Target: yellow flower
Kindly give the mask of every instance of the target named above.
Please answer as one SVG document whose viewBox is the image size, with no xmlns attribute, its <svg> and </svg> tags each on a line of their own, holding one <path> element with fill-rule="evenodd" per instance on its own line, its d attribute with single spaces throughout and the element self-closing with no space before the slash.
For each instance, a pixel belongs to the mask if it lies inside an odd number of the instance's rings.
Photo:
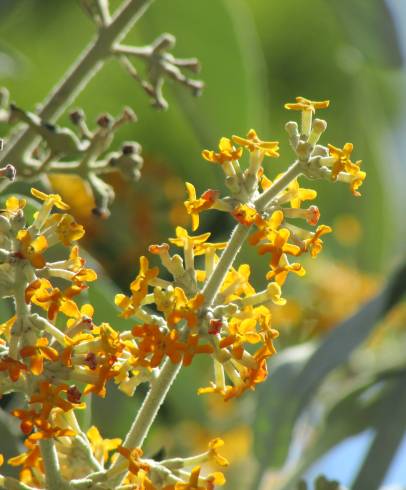
<svg viewBox="0 0 406 490">
<path fill-rule="evenodd" d="M 280 210 L 275 210 L 269 218 L 265 219 L 258 219 L 256 223 L 257 230 L 249 238 L 249 243 L 252 245 L 256 245 L 262 240 L 268 237 L 271 239 L 274 235 L 281 225 L 284 219 L 284 213 Z"/>
<path fill-rule="evenodd" d="M 305 275 L 306 271 L 300 263 L 294 263 L 290 264 L 287 259 L 286 254 L 282 254 L 279 264 L 275 267 L 271 265 L 271 270 L 267 273 L 266 278 L 268 280 L 275 280 L 281 287 L 285 282 L 289 273 L 292 272 L 301 277 Z"/>
<path fill-rule="evenodd" d="M 317 196 L 317 192 L 312 189 L 301 188 L 297 179 L 295 179 L 287 186 L 285 191 L 278 199 L 278 204 L 282 204 L 290 201 L 291 208 L 300 208 L 302 202 L 308 200 L 314 200 Z"/>
<path fill-rule="evenodd" d="M 359 188 L 362 184 L 366 177 L 366 172 L 360 170 L 354 175 L 353 173 L 350 183 L 350 189 L 352 193 L 355 197 L 357 197 L 361 196 L 361 194 L 358 190 Z"/>
<path fill-rule="evenodd" d="M 249 264 L 241 264 L 238 268 L 238 270 L 231 268 L 228 272 L 222 284 L 220 289 L 221 295 L 221 300 L 225 303 L 233 301 L 234 297 L 228 297 L 231 295 L 239 297 L 243 295 L 248 296 L 255 294 L 255 290 L 249 281 L 251 270 Z"/>
<path fill-rule="evenodd" d="M 183 289 L 179 287 L 175 287 L 173 294 L 174 298 L 173 309 L 169 314 L 167 320 L 169 325 L 173 326 L 183 319 L 186 320 L 189 327 L 193 327 L 197 325 L 198 318 L 197 315 L 197 311 L 202 305 L 204 301 L 204 296 L 201 294 L 197 294 L 194 298 L 188 299 Z"/>
<path fill-rule="evenodd" d="M 219 196 L 219 192 L 211 189 L 207 190 L 199 199 L 196 199 L 196 191 L 194 185 L 186 181 L 186 187 L 188 194 L 189 199 L 183 202 L 188 214 L 191 215 L 192 221 L 192 230 L 196 231 L 199 225 L 199 213 L 207 209 L 209 209 L 218 198 Z"/>
<path fill-rule="evenodd" d="M 310 238 L 304 240 L 305 249 L 310 251 L 311 256 L 314 257 L 321 252 L 323 243 L 320 237 L 328 233 L 332 233 L 332 228 L 326 225 L 319 225 L 315 233 L 312 233 Z"/>
<path fill-rule="evenodd" d="M 229 138 L 221 137 L 219 144 L 219 148 L 220 152 L 216 152 L 211 150 L 203 150 L 202 155 L 204 159 L 213 163 L 223 164 L 223 163 L 237 160 L 241 158 L 243 152 L 242 148 L 235 149 L 230 139 Z"/>
<path fill-rule="evenodd" d="M 159 273 L 158 267 L 149 268 L 149 260 L 144 256 L 140 256 L 140 271 L 138 275 L 131 284 L 130 287 L 132 293 L 131 297 L 128 297 L 123 294 L 117 294 L 115 297 L 115 304 L 124 310 L 120 316 L 127 318 L 134 314 L 134 313 L 141 305 L 142 301 L 148 293 L 148 286 L 151 281 L 156 278 Z"/>
<path fill-rule="evenodd" d="M 219 465 L 224 467 L 229 465 L 229 463 L 227 459 L 223 456 L 222 456 L 218 453 L 218 449 L 223 446 L 224 446 L 224 441 L 220 438 L 215 438 L 209 442 L 209 446 L 208 453 L 209 457 L 214 459 Z"/>
<path fill-rule="evenodd" d="M 296 97 L 296 103 L 286 103 L 284 107 L 289 110 L 297 110 L 302 112 L 301 119 L 301 131 L 302 135 L 309 137 L 311 133 L 312 129 L 312 118 L 314 113 L 316 109 L 326 109 L 329 105 L 329 100 L 321 101 L 312 101 L 303 97 Z M 316 134 L 320 135 L 321 133 L 316 131 Z"/>
<path fill-rule="evenodd" d="M 185 248 L 191 245 L 193 248 L 204 243 L 210 237 L 211 233 L 209 232 L 199 235 L 193 236 L 189 236 L 186 229 L 179 226 L 176 229 L 176 238 L 169 238 L 169 241 L 176 246 Z"/>
<path fill-rule="evenodd" d="M 21 209 L 21 210 L 25 207 L 26 203 L 26 199 L 19 199 L 14 196 L 10 196 L 6 201 L 6 210 L 14 214 L 15 213 Z"/>
<path fill-rule="evenodd" d="M 62 210 L 67 210 L 69 209 L 69 205 L 63 202 L 63 201 L 60 195 L 56 194 L 49 194 L 49 195 L 38 190 L 34 188 L 31 188 L 31 194 L 41 200 L 45 202 L 45 205 L 50 206 L 54 206 Z"/>
<path fill-rule="evenodd" d="M 101 464 L 105 464 L 108 458 L 109 451 L 115 450 L 120 445 L 122 441 L 120 438 L 108 439 L 103 439 L 99 431 L 96 426 L 92 426 L 86 433 L 91 445 L 93 453 L 95 457 Z"/>
<path fill-rule="evenodd" d="M 295 103 L 287 103 L 283 106 L 289 110 L 309 111 L 315 113 L 315 109 L 324 109 L 329 107 L 330 102 L 329 100 L 321 101 L 312 101 L 303 97 L 298 96 Z"/>
<path fill-rule="evenodd" d="M 251 152 L 258 151 L 262 153 L 263 155 L 275 158 L 279 156 L 278 149 L 279 151 L 279 142 L 275 141 L 264 141 L 259 139 L 255 130 L 251 128 L 248 133 L 246 139 L 235 135 L 231 136 L 233 141 L 241 146 L 246 148 Z"/>
<path fill-rule="evenodd" d="M 78 224 L 72 216 L 68 214 L 64 214 L 61 218 L 57 226 L 57 233 L 60 240 L 63 245 L 67 246 L 71 245 L 72 241 L 76 241 L 83 237 L 85 231 L 82 225 Z"/>
<path fill-rule="evenodd" d="M 227 247 L 228 242 L 224 242 L 212 243 L 207 242 L 200 244 L 196 245 L 195 250 L 194 248 L 194 253 L 196 256 L 201 255 L 214 253 L 218 250 L 222 250 Z"/>
<path fill-rule="evenodd" d="M 259 246 L 258 251 L 259 254 L 262 255 L 266 253 L 271 253 L 272 256 L 270 264 L 274 267 L 278 266 L 280 259 L 283 254 L 289 254 L 294 256 L 298 256 L 301 251 L 299 246 L 288 243 L 288 240 L 290 236 L 290 232 L 287 228 L 282 228 L 275 232 L 272 241 Z"/>
<path fill-rule="evenodd" d="M 359 170 L 360 161 L 353 163 L 350 159 L 351 154 L 353 150 L 353 143 L 346 143 L 342 149 L 332 146 L 334 145 L 328 144 L 330 156 L 334 158 L 334 163 L 332 168 L 332 172 L 331 176 L 332 180 L 336 180 L 339 173 L 343 171 L 350 173 L 352 175 L 356 174 Z"/>
</svg>

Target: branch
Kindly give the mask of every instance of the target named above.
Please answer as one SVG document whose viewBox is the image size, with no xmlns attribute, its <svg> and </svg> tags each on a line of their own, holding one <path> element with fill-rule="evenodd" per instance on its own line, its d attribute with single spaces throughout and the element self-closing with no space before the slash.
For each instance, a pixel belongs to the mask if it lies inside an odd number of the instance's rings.
<svg viewBox="0 0 406 490">
<path fill-rule="evenodd" d="M 110 22 L 105 27 L 101 27 L 97 36 L 83 52 L 42 104 L 42 108 L 38 114 L 41 119 L 53 122 L 58 118 L 75 99 L 93 77 L 102 67 L 105 61 L 111 54 L 111 49 L 113 45 L 123 39 L 129 30 L 139 19 L 154 0 L 126 0 Z M 32 129 L 27 128 L 12 139 L 5 149 L 4 158 L 14 162 L 17 167 L 21 164 L 24 154 L 34 147 L 38 137 Z"/>
</svg>

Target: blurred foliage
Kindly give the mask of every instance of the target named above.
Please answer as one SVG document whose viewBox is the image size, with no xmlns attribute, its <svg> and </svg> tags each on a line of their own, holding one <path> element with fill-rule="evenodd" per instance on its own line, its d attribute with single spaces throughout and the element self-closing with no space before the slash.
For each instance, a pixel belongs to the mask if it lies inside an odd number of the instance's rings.
<svg viewBox="0 0 406 490">
<path fill-rule="evenodd" d="M 329 141 L 339 146 L 351 140 L 369 175 L 359 202 L 349 199 L 347 189 L 317 186 L 323 222 L 335 224 L 336 238 L 328 238 L 326 259 L 319 264 L 308 263 L 308 285 L 288 283 L 288 305 L 282 313 L 275 309 L 273 322 L 282 331 L 279 345 L 285 347 L 270 366 L 270 380 L 243 402 L 222 404 L 192 395 L 197 387 L 197 381 L 208 369 L 203 361 L 183 370 L 162 411 L 147 444 L 147 455 L 162 449 L 159 441 L 166 440 L 165 451 L 202 448 L 213 434 L 222 433 L 235 466 L 228 476 L 228 488 L 247 488 L 256 473 L 254 490 L 271 465 L 275 483 L 266 488 L 288 490 L 321 455 L 346 437 L 373 427 L 375 439 L 355 482 L 355 490 L 374 490 L 384 477 L 406 427 L 405 366 L 401 353 L 406 339 L 404 313 L 394 322 L 384 316 L 400 301 L 406 288 L 405 269 L 399 269 L 378 294 L 382 280 L 404 256 L 406 229 L 404 225 L 405 193 L 399 182 L 405 182 L 405 164 L 399 161 L 393 132 L 405 117 L 400 93 L 404 85 L 403 60 L 393 20 L 384 0 L 352 1 L 321 0 L 272 2 L 261 0 L 208 0 L 204 2 L 158 0 L 128 36 L 132 43 L 147 44 L 164 31 L 173 33 L 177 39 L 176 54 L 199 58 L 206 87 L 199 100 L 173 86 L 165 88 L 171 108 L 166 112 L 153 111 L 144 95 L 113 59 L 82 93 L 74 105 L 83 107 L 91 121 L 105 110 L 116 115 L 125 104 L 135 108 L 141 123 L 119 131 L 115 145 L 132 138 L 143 144 L 145 163 L 141 183 L 133 186 L 116 176 L 110 178 L 117 195 L 110 220 L 100 221 L 88 214 L 92 205 L 80 180 L 54 177 L 51 184 L 71 205 L 78 195 L 83 199 L 72 210 L 87 229 L 87 250 L 114 280 L 104 279 L 88 293 L 100 318 L 120 327 L 112 301 L 115 291 L 127 288 L 146 245 L 173 235 L 173 225 L 189 223 L 183 208 L 185 180 L 198 183 L 198 191 L 221 186 L 218 175 L 200 156 L 201 149 L 215 147 L 220 135 L 244 134 L 253 126 L 262 137 L 281 141 L 282 160 L 273 164 L 272 174 L 282 170 L 292 158 L 282 126 L 288 120 L 282 104 L 297 95 L 333 101 L 327 116 Z M 11 90 L 11 99 L 25 109 L 34 110 L 92 37 L 93 26 L 76 3 L 47 0 L 4 1 L 0 3 L 0 82 Z M 122 436 L 137 407 L 120 393 L 112 393 L 105 401 L 93 403 L 93 416 L 106 437 Z M 214 214 L 202 222 L 220 240 L 233 225 Z M 253 266 L 255 286 L 265 282 L 258 257 L 247 248 L 240 258 Z M 304 457 L 295 469 L 281 476 L 294 442 L 298 440 Z M 336 483 L 318 480 L 316 490 L 338 489 Z M 320 417 L 308 417 L 313 409 Z M 66 114 L 60 122 L 69 125 Z M 140 392 L 135 405 L 143 398 Z"/>
</svg>

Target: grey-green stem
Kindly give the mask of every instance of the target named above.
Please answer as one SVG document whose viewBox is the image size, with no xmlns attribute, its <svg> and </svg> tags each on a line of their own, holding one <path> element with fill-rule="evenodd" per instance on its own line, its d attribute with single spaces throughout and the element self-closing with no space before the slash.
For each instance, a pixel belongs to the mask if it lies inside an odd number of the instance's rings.
<svg viewBox="0 0 406 490">
<path fill-rule="evenodd" d="M 181 364 L 173 364 L 170 359 L 166 359 L 158 376 L 152 383 L 151 388 L 135 418 L 133 423 L 122 445 L 130 449 L 141 447 L 164 400 L 181 367 Z M 227 272 L 233 264 L 235 259 L 250 231 L 250 227 L 239 224 L 234 229 L 227 246 L 223 252 L 217 265 L 202 291 L 205 298 L 205 306 L 211 306 L 214 302 L 217 294 Z M 262 210 L 292 181 L 301 173 L 300 162 L 295 162 L 268 190 L 259 197 L 255 203 L 258 210 Z M 122 462 L 124 458 L 120 455 L 109 470 L 113 474 Z M 113 480 L 117 481 L 125 475 L 120 475 Z"/>
<path fill-rule="evenodd" d="M 205 298 L 205 304 L 208 306 L 214 303 L 219 289 L 228 271 L 232 265 L 241 247 L 249 233 L 251 227 L 240 224 L 234 228 L 227 247 L 224 251 L 216 267 L 205 286 L 202 292 Z M 254 203 L 256 209 L 260 212 L 264 210 L 274 198 L 288 186 L 301 172 L 301 166 L 299 161 L 293 163 L 285 173 L 277 180 L 272 184 L 270 188 L 259 197 Z"/>
<path fill-rule="evenodd" d="M 165 399 L 167 394 L 181 367 L 181 364 L 174 364 L 168 357 L 162 367 L 158 376 L 152 381 L 150 390 L 144 400 L 124 441 L 123 446 L 132 449 L 132 448 L 141 447 L 156 417 L 159 410 Z M 123 462 L 123 457 L 120 455 L 110 469 L 112 472 Z"/>
<path fill-rule="evenodd" d="M 47 486 L 47 490 L 64 490 L 70 488 L 69 484 L 63 479 L 60 473 L 60 470 L 58 458 L 55 446 L 53 439 L 44 439 L 39 442 L 40 445 L 41 453 L 44 464 L 45 473 Z"/>
<path fill-rule="evenodd" d="M 111 49 L 115 43 L 121 41 L 130 29 L 144 13 L 153 0 L 126 0 L 107 25 L 99 29 L 97 36 L 87 47 L 51 92 L 43 103 L 38 115 L 46 121 L 54 122 L 74 100 L 103 65 L 105 60 L 111 55 Z M 13 163 L 18 167 L 24 154 L 30 149 L 37 139 L 35 132 L 28 128 L 15 136 L 6 147 L 2 157 Z"/>
</svg>

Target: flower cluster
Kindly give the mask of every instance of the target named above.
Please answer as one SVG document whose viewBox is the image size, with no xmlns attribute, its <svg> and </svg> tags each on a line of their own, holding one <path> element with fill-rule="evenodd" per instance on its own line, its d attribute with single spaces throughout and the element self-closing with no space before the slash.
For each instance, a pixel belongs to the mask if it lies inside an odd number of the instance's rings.
<svg viewBox="0 0 406 490">
<path fill-rule="evenodd" d="M 87 267 L 76 243 L 84 234 L 84 228 L 65 212 L 69 209 L 58 194 L 49 195 L 32 188 L 32 195 L 43 202 L 34 215 L 32 223 L 26 224 L 26 200 L 14 196 L 7 199 L 0 218 L 0 292 L 3 298 L 14 297 L 16 314 L 0 325 L 0 393 L 18 392 L 24 394 L 26 406 L 12 410 L 11 414 L 19 421 L 25 440 L 26 452 L 8 460 L 9 465 L 21 467 L 20 481 L 28 485 L 46 487 L 46 482 L 41 443 L 54 440 L 58 452 L 63 477 L 67 480 L 83 477 L 91 472 L 102 470 L 108 459 L 108 452 L 116 449 L 116 458 L 122 454 L 130 461 L 129 473 L 136 488 L 162 488 L 154 486 L 156 480 L 169 483 L 164 488 L 187 488 L 189 478 L 208 488 L 224 480 L 221 474 L 199 478 L 199 462 L 219 458 L 214 449 L 191 462 L 198 468 L 188 474 L 179 462 L 174 468 L 173 462 L 156 464 L 149 460 L 138 468 L 144 470 L 141 477 L 131 464 L 134 451 L 142 454 L 140 449 L 129 450 L 121 446 L 121 440 L 103 440 L 95 426 L 86 434 L 82 432 L 75 415 L 75 410 L 84 409 L 86 405 L 81 399 L 91 392 L 104 398 L 108 380 L 114 381 L 125 394 L 132 395 L 138 383 L 151 381 L 156 374 L 154 367 L 159 365 L 159 352 L 155 352 L 154 362 L 146 362 L 148 346 L 160 341 L 144 326 L 138 331 L 118 333 L 108 323 L 94 324 L 94 306 L 79 301 L 79 296 L 97 276 L 95 271 Z M 55 261 L 49 257 L 60 254 L 64 247 L 67 251 L 64 259 Z M 148 263 L 140 259 L 148 281 Z M 141 296 L 146 285 L 140 281 L 138 285 Z M 15 484 L 5 478 L 2 482 L 6 486 Z M 143 342 L 135 342 L 137 336 L 143 337 Z M 114 474 L 119 474 L 122 469 L 119 465 Z M 54 207 L 62 212 L 52 213 Z M 51 247 L 57 247 L 52 255 Z"/>
<path fill-rule="evenodd" d="M 208 189 L 198 198 L 193 184 L 185 183 L 188 196 L 185 206 L 192 219 L 192 232 L 198 231 L 202 211 L 217 210 L 228 214 L 236 226 L 229 240 L 222 242 L 210 242 L 210 233 L 191 234 L 179 225 L 168 242 L 149 246 L 150 258 L 141 256 L 139 271 L 130 286 L 130 294 L 116 294 L 115 301 L 122 317 L 130 320 L 129 330 L 119 332 L 106 322 L 96 324 L 94 307 L 79 297 L 97 277 L 96 272 L 87 266 L 76 244 L 85 231 L 67 211 L 68 207 L 59 196 L 32 189 L 32 195 L 42 202 L 31 223 L 26 223 L 26 200 L 9 196 L 0 215 L 0 296 L 14 299 L 16 313 L 0 326 L 0 394 L 15 392 L 23 394 L 27 405 L 12 411 L 26 437 L 24 453 L 8 460 L 9 465 L 21 466 L 20 481 L 26 485 L 43 488 L 116 488 L 120 483 L 135 490 L 210 490 L 226 481 L 221 471 L 201 476 L 202 463 L 211 462 L 225 467 L 229 462 L 217 452 L 224 442 L 218 438 L 210 442 L 207 451 L 197 456 L 156 461 L 143 455 L 141 447 L 156 414 L 181 366 L 188 367 L 196 356 L 209 356 L 213 363 L 213 378 L 209 385 L 198 389 L 199 394 L 214 393 L 227 400 L 241 395 L 267 378 L 267 358 L 276 353 L 274 342 L 279 333 L 272 327 L 271 304 L 283 306 L 282 288 L 290 273 L 303 277 L 305 270 L 297 258 L 307 253 L 316 258 L 323 247 L 322 236 L 332 231 L 330 227 L 318 224 L 320 215 L 317 206 L 302 207 L 303 202 L 315 199 L 316 191 L 300 187 L 299 176 L 348 183 L 355 196 L 366 175 L 350 160 L 352 145 L 348 142 L 342 150 L 332 145 L 323 146 L 317 143 L 327 123 L 313 118 L 314 110 L 328 107 L 328 101 L 315 102 L 299 97 L 295 104 L 286 104 L 287 109 L 303 111 L 301 131 L 294 121 L 285 125 L 296 159 L 289 169 L 272 180 L 264 173 L 263 159 L 279 157 L 278 142 L 262 141 L 253 129 L 245 136 L 220 139 L 218 151 L 204 150 L 203 159 L 222 167 L 228 194 L 222 197 L 219 190 Z M 83 432 L 74 411 L 86 408 L 85 397 L 91 393 L 104 398 L 110 381 L 130 397 L 140 383 L 149 383 L 150 390 L 125 440 L 103 439 L 96 427 Z M 246 241 L 269 261 L 263 290 L 256 291 L 250 281 L 251 269 L 249 264 L 234 265 L 235 258 Z M 0 476 L 0 483 L 7 488 L 18 488 L 16 480 Z M 249 154 L 247 169 L 240 165 L 244 152 Z M 171 246 L 181 249 L 183 254 L 172 253 Z M 292 220 L 302 220 L 303 226 L 293 225 Z M 149 264 L 155 260 L 160 266 Z"/>
<path fill-rule="evenodd" d="M 205 150 L 201 153 L 205 160 L 221 166 L 229 194 L 222 198 L 219 190 L 208 189 L 198 198 L 194 184 L 186 182 L 188 197 L 184 204 L 191 218 L 193 232 L 198 229 L 202 211 L 215 210 L 227 213 L 238 222 L 241 233 L 250 233 L 248 243 L 257 248 L 258 254 L 269 256 L 269 269 L 265 277 L 269 282 L 263 290 L 256 292 L 250 282 L 251 266 L 242 263 L 237 269 L 225 262 L 230 242 L 209 242 L 210 232 L 192 236 L 182 227 L 176 227 L 176 237 L 169 239 L 170 244 L 183 249 L 183 256 L 170 253 L 170 245 L 166 243 L 150 245 L 149 253 L 159 256 L 162 266 L 172 277 L 171 281 L 159 277 L 159 268 L 150 266 L 147 257 L 141 257 L 140 272 L 130 286 L 131 296 L 117 295 L 116 303 L 122 310 L 122 317 L 135 317 L 143 324 L 134 326 L 132 332 L 138 345 L 143 366 L 154 368 L 166 357 L 174 363 L 190 364 L 194 356 L 202 354 L 212 356 L 214 377 L 209 387 L 199 388 L 198 393 L 218 393 L 226 400 L 240 395 L 246 390 L 265 380 L 267 375 L 266 359 L 275 353 L 274 340 L 278 335 L 271 322 L 270 304 L 284 305 L 281 289 L 290 273 L 303 277 L 305 270 L 297 258 L 307 252 L 315 258 L 323 248 L 322 236 L 332 231 L 328 225 L 318 225 L 320 214 L 317 206 L 302 207 L 302 203 L 317 198 L 316 190 L 299 187 L 299 175 L 349 183 L 354 195 L 359 195 L 357 190 L 366 176 L 359 168 L 359 162 L 350 162 L 351 144 L 347 143 L 342 151 L 330 145 L 325 147 L 317 143 L 327 126 L 326 122 L 312 117 L 316 109 L 328 108 L 329 101 L 315 102 L 299 97 L 296 104 L 286 104 L 286 109 L 302 110 L 302 125 L 300 133 L 296 122 L 287 123 L 286 128 L 297 159 L 287 172 L 279 175 L 272 181 L 266 176 L 262 165 L 265 157 L 278 158 L 279 142 L 261 140 L 252 128 L 245 137 L 221 138 L 218 151 Z M 240 163 L 244 150 L 249 152 L 248 166 L 244 171 Z M 147 312 L 148 305 L 154 305 L 161 315 L 152 315 Z M 204 269 L 198 269 L 196 265 L 198 256 L 204 256 Z M 297 219 L 316 229 L 312 230 L 291 222 Z"/>
</svg>

